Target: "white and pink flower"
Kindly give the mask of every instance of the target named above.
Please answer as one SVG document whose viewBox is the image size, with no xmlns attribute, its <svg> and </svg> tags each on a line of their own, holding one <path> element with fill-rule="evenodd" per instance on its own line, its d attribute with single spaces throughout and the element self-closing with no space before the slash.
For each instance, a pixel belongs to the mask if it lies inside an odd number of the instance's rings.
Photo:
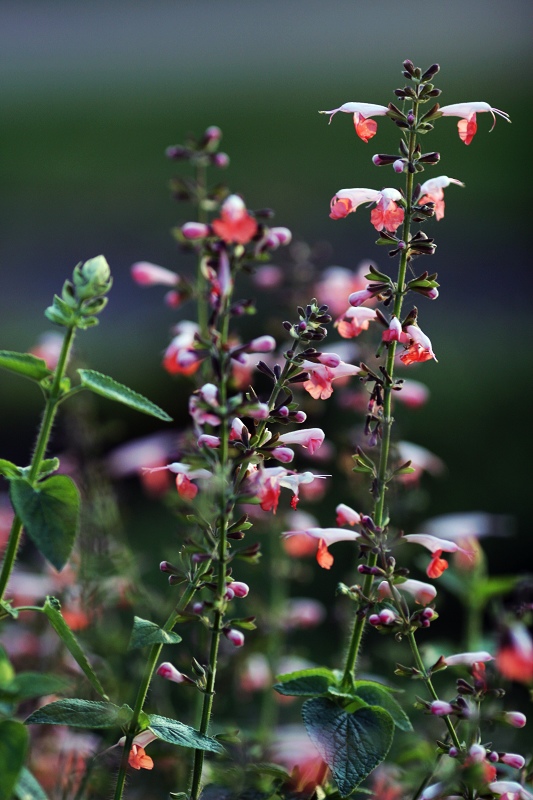
<svg viewBox="0 0 533 800">
<path fill-rule="evenodd" d="M 312 455 L 321 447 L 325 437 L 324 431 L 319 428 L 306 428 L 292 431 L 279 436 L 278 442 L 285 445 L 297 444 L 309 450 L 309 454 Z"/>
<path fill-rule="evenodd" d="M 363 307 L 358 307 L 350 306 L 337 320 L 334 325 L 337 329 L 340 336 L 347 339 L 353 338 L 359 335 L 363 330 L 368 330 L 370 322 L 377 318 L 377 314 L 375 310 Z"/>
<path fill-rule="evenodd" d="M 371 224 L 379 231 L 384 229 L 390 232 L 395 232 L 404 219 L 404 209 L 398 204 L 402 199 L 402 194 L 395 188 L 386 188 L 380 191 L 364 188 L 340 189 L 332 199 L 330 204 L 331 208 L 330 217 L 335 220 L 344 218 L 350 213 L 355 212 L 360 205 L 367 203 L 375 203 L 376 207 L 371 211 Z"/>
<path fill-rule="evenodd" d="M 343 528 L 325 528 L 313 527 L 302 530 L 292 530 L 283 532 L 283 537 L 299 536 L 304 535 L 310 538 L 318 541 L 318 546 L 316 558 L 320 566 L 326 569 L 330 569 L 334 562 L 333 556 L 329 552 L 328 547 L 340 541 L 355 541 L 360 538 L 361 534 L 357 532 L 347 530 Z"/>
<path fill-rule="evenodd" d="M 340 378 L 345 378 L 357 375 L 362 368 L 340 361 L 336 367 L 329 367 L 322 364 L 318 364 L 306 360 L 302 362 L 302 369 L 309 373 L 309 379 L 303 383 L 303 388 L 315 399 L 326 399 L 330 397 L 333 392 L 332 382 Z"/>
<path fill-rule="evenodd" d="M 477 130 L 477 125 L 476 114 L 482 112 L 489 112 L 492 116 L 493 120 L 493 124 L 490 130 L 492 131 L 496 123 L 496 114 L 500 116 L 508 122 L 510 122 L 508 114 L 498 109 L 491 107 L 487 102 L 467 102 L 448 105 L 439 108 L 439 114 L 443 116 L 456 116 L 461 117 L 457 125 L 460 138 L 467 146 L 472 142 Z"/>
<path fill-rule="evenodd" d="M 435 599 L 437 592 L 433 585 L 413 579 L 408 579 L 400 583 L 396 584 L 396 588 L 401 591 L 410 594 L 414 599 L 416 603 L 426 606 Z M 380 599 L 387 597 L 391 597 L 391 591 L 388 581 L 382 581 L 378 587 L 378 595 Z"/>
<path fill-rule="evenodd" d="M 428 202 L 433 202 L 435 205 L 435 216 L 438 221 L 444 217 L 445 204 L 444 199 L 444 188 L 446 188 L 451 184 L 455 184 L 464 187 L 464 183 L 456 179 L 450 178 L 446 176 L 439 176 L 428 180 L 423 183 L 420 190 L 420 197 L 418 201 L 418 205 L 422 205 Z"/>
<path fill-rule="evenodd" d="M 355 130 L 359 138 L 366 143 L 377 134 L 377 124 L 371 117 L 387 115 L 388 107 L 377 104 L 354 102 L 348 102 L 335 109 L 327 111 L 321 111 L 318 113 L 330 115 L 329 124 L 336 113 L 341 112 L 353 114 L 353 121 Z"/>
</svg>

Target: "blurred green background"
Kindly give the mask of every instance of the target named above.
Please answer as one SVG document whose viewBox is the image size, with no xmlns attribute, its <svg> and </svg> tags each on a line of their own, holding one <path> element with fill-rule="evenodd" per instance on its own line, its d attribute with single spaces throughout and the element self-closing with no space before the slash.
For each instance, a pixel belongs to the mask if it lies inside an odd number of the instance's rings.
<svg viewBox="0 0 533 800">
<path fill-rule="evenodd" d="M 215 0 L 130 2 L 4 1 L 0 4 L 1 158 L 1 234 L 0 348 L 26 350 L 48 326 L 41 313 L 78 261 L 104 252 L 116 277 L 110 303 L 99 328 L 79 337 L 79 348 L 91 366 L 135 387 L 172 412 L 185 401 L 158 363 L 177 313 L 163 307 L 159 291 L 143 291 L 129 279 L 130 263 L 145 259 L 181 271 L 192 269 L 190 259 L 181 254 L 170 234 L 171 227 L 187 219 L 187 208 L 173 204 L 166 184 L 178 170 L 164 156 L 165 148 L 215 123 L 224 131 L 223 147 L 231 156 L 230 171 L 219 176 L 244 195 L 250 208 L 276 208 L 276 223 L 291 228 L 295 237 L 332 254 L 321 262 L 355 268 L 362 258 L 374 258 L 381 268 L 390 268 L 385 250 L 376 248 L 365 209 L 341 223 L 328 219 L 329 198 L 341 187 L 395 185 L 394 172 L 371 165 L 371 154 L 397 147 L 395 126 L 378 119 L 378 135 L 368 146 L 356 139 L 349 116 L 338 115 L 330 126 L 317 112 L 351 100 L 387 104 L 395 87 L 403 85 L 401 62 L 407 57 L 424 67 L 438 61 L 442 104 L 482 100 L 511 114 L 512 127 L 500 119 L 490 136 L 490 115 L 478 115 L 478 135 L 467 149 L 458 139 L 455 117 L 441 121 L 426 147 L 442 151 L 437 172 L 465 181 L 467 189 L 448 189 L 446 219 L 429 225 L 440 247 L 428 265 L 439 272 L 442 296 L 437 303 L 419 302 L 422 329 L 431 336 L 439 360 L 414 369 L 411 376 L 431 386 L 431 401 L 423 411 L 401 415 L 402 437 L 427 447 L 444 459 L 450 471 L 434 485 L 427 514 L 482 509 L 514 516 L 521 536 L 529 532 L 530 425 L 527 411 L 532 390 L 527 235 L 529 192 L 527 174 L 531 124 L 530 4 L 524 0 L 403 4 L 394 0 L 271 1 Z M 3 373 L 0 377 L 0 413 L 4 458 L 26 459 L 41 401 L 32 387 Z M 490 543 L 497 572 L 523 565 L 523 551 L 502 539 Z M 125 413 L 123 439 L 155 430 L 151 422 Z M 119 408 L 101 403 L 102 419 L 115 419 Z"/>
</svg>

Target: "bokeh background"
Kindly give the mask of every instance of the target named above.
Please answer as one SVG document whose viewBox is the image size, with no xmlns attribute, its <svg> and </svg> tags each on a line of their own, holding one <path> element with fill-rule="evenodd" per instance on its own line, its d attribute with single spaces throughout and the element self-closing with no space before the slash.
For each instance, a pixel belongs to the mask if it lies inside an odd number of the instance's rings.
<svg viewBox="0 0 533 800">
<path fill-rule="evenodd" d="M 433 395 L 427 408 L 401 418 L 402 436 L 435 451 L 450 468 L 433 487 L 427 514 L 483 509 L 515 518 L 518 539 L 495 539 L 488 545 L 497 572 L 522 566 L 530 520 L 528 476 L 532 443 L 528 411 L 532 387 L 527 225 L 530 194 L 527 175 L 531 114 L 530 4 L 525 0 L 450 0 L 439 4 L 307 0 L 252 2 L 241 0 L 70 2 L 4 0 L 0 5 L 1 159 L 1 263 L 0 318 L 1 348 L 27 350 L 48 326 L 41 313 L 78 261 L 104 252 L 116 277 L 111 300 L 99 328 L 79 337 L 79 348 L 90 365 L 140 390 L 170 411 L 183 404 L 183 387 L 161 371 L 159 359 L 177 315 L 162 305 L 160 293 L 140 290 L 129 278 L 130 263 L 144 259 L 182 271 L 192 267 L 169 234 L 172 227 L 187 219 L 187 208 L 173 204 L 167 183 L 177 169 L 164 156 L 165 147 L 217 123 L 224 132 L 223 148 L 231 155 L 230 171 L 223 176 L 255 208 L 273 206 L 278 222 L 323 254 L 317 265 L 355 268 L 361 259 L 374 257 L 381 268 L 388 268 L 386 252 L 373 247 L 375 236 L 364 211 L 339 223 L 328 219 L 328 202 L 336 190 L 349 186 L 381 187 L 393 182 L 393 173 L 372 167 L 370 155 L 396 147 L 395 127 L 381 120 L 378 136 L 368 146 L 356 139 L 349 117 L 338 115 L 330 126 L 316 111 L 351 100 L 386 104 L 402 81 L 400 64 L 407 57 L 423 67 L 439 61 L 443 104 L 481 99 L 511 114 L 512 127 L 500 119 L 489 136 L 490 115 L 479 115 L 479 133 L 468 149 L 459 141 L 453 117 L 440 123 L 427 145 L 443 153 L 437 173 L 464 180 L 467 189 L 448 189 L 446 219 L 431 225 L 440 247 L 431 262 L 441 281 L 441 298 L 438 303 L 421 302 L 421 326 L 431 337 L 439 360 L 414 369 L 412 376 L 427 383 Z M 41 402 L 33 387 L 2 373 L 0 380 L 0 414 L 4 457 L 25 461 Z M 126 411 L 121 420 L 121 440 L 149 432 L 157 426 Z M 102 421 L 115 420 L 122 410 L 101 402 Z"/>
</svg>

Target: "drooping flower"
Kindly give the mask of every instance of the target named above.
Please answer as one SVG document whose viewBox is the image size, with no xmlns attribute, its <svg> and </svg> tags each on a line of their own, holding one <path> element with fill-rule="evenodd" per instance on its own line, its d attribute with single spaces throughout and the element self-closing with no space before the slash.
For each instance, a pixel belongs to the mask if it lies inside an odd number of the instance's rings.
<svg viewBox="0 0 533 800">
<path fill-rule="evenodd" d="M 326 569 L 330 569 L 334 561 L 333 557 L 328 550 L 329 546 L 340 541 L 356 541 L 362 534 L 341 528 L 313 528 L 302 530 L 294 530 L 282 532 L 284 537 L 290 537 L 296 535 L 304 535 L 313 539 L 318 540 L 317 559 L 318 564 Z"/>
<path fill-rule="evenodd" d="M 280 435 L 278 441 L 284 445 L 298 444 L 309 450 L 311 456 L 319 449 L 323 442 L 325 437 L 324 431 L 319 428 L 308 428 L 296 430 Z"/>
<path fill-rule="evenodd" d="M 404 332 L 400 321 L 397 317 L 393 315 L 390 320 L 389 327 L 382 334 L 382 341 L 389 343 L 395 341 L 406 344 L 410 342 L 410 335 Z"/>
<path fill-rule="evenodd" d="M 390 232 L 395 232 L 404 219 L 404 209 L 397 204 L 402 200 L 402 194 L 395 188 L 386 188 L 380 191 L 364 188 L 349 188 L 339 190 L 332 199 L 330 205 L 330 218 L 335 220 L 344 218 L 350 213 L 354 213 L 360 205 L 367 203 L 375 203 L 376 207 L 371 211 L 371 223 L 379 232 L 384 228 Z"/>
<path fill-rule="evenodd" d="M 464 187 L 464 183 L 456 179 L 450 178 L 446 176 L 439 176 L 428 180 L 423 183 L 420 190 L 420 197 L 418 201 L 418 205 L 422 205 L 428 202 L 433 202 L 435 205 L 435 216 L 437 220 L 443 219 L 444 215 L 445 204 L 444 199 L 444 188 L 447 188 L 451 183 Z"/>
<path fill-rule="evenodd" d="M 223 239 L 226 243 L 247 244 L 255 235 L 258 228 L 257 221 L 249 215 L 243 200 L 237 195 L 230 195 L 224 202 L 221 207 L 220 218 L 213 220 L 212 227 L 216 235 Z"/>
<path fill-rule="evenodd" d="M 407 542 L 419 544 L 427 548 L 432 554 L 432 558 L 427 568 L 426 572 L 429 577 L 434 579 L 440 577 L 448 567 L 448 563 L 445 559 L 441 558 L 442 552 L 456 552 L 461 549 L 457 543 L 452 541 L 443 539 L 427 534 L 410 534 L 403 537 Z"/>
<path fill-rule="evenodd" d="M 490 661 L 495 659 L 492 655 L 486 651 L 477 651 L 473 652 L 467 652 L 449 655 L 444 657 L 445 663 L 449 666 L 456 666 L 460 665 L 471 666 L 477 663 Z"/>
<path fill-rule="evenodd" d="M 354 307 L 350 306 L 339 318 L 334 325 L 337 329 L 341 337 L 349 339 L 358 336 L 363 330 L 368 330 L 370 322 L 376 319 L 377 315 L 375 310 L 362 307 Z"/>
<path fill-rule="evenodd" d="M 439 108 L 439 113 L 443 116 L 456 116 L 461 117 L 457 125 L 460 138 L 466 145 L 470 144 L 477 131 L 476 113 L 481 112 L 487 112 L 491 113 L 493 120 L 493 124 L 490 130 L 492 131 L 496 123 L 496 118 L 495 114 L 497 114 L 510 123 L 509 116 L 504 112 L 492 107 L 487 102 L 468 102 L 444 106 Z"/>
<path fill-rule="evenodd" d="M 332 381 L 341 378 L 357 375 L 361 370 L 361 368 L 341 361 L 336 367 L 329 367 L 323 364 L 318 364 L 308 361 L 303 361 L 301 367 L 310 374 L 308 380 L 303 383 L 303 388 L 315 399 L 326 399 L 330 397 L 333 391 Z"/>
<path fill-rule="evenodd" d="M 427 605 L 435 599 L 437 592 L 433 585 L 413 579 L 408 579 L 400 583 L 396 584 L 396 588 L 413 596 L 416 603 L 423 605 Z M 382 581 L 378 587 L 378 595 L 380 599 L 391 596 L 390 586 L 387 581 Z"/>
<path fill-rule="evenodd" d="M 377 134 L 377 123 L 370 118 L 376 116 L 386 115 L 388 111 L 387 107 L 382 105 L 356 102 L 347 102 L 338 108 L 327 111 L 321 111 L 318 113 L 330 115 L 329 125 L 336 112 L 352 113 L 355 130 L 359 138 L 366 143 Z"/>
<path fill-rule="evenodd" d="M 423 362 L 433 359 L 437 361 L 436 357 L 432 349 L 432 345 L 430 340 L 417 325 L 412 324 L 405 327 L 405 332 L 410 338 L 410 344 L 400 356 L 400 360 L 407 366 L 414 363 Z"/>
<path fill-rule="evenodd" d="M 336 508 L 336 519 L 337 525 L 347 524 L 351 526 L 360 524 L 361 519 L 361 515 L 350 507 L 344 504 L 339 504 Z"/>
<path fill-rule="evenodd" d="M 294 493 L 291 502 L 291 507 L 296 508 L 298 502 L 299 490 L 301 485 L 313 482 L 317 478 L 326 477 L 317 475 L 310 472 L 298 473 L 282 467 L 272 467 L 270 468 L 256 468 L 247 477 L 244 489 L 245 493 L 253 495 L 259 499 L 261 508 L 265 511 L 271 511 L 276 512 L 282 487 L 287 488 Z"/>
</svg>

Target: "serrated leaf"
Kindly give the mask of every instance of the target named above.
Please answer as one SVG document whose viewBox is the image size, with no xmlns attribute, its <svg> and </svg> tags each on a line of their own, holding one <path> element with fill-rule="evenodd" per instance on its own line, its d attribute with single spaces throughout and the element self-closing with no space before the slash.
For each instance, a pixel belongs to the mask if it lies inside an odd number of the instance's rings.
<svg viewBox="0 0 533 800">
<path fill-rule="evenodd" d="M 10 497 L 15 510 L 21 520 L 28 535 L 40 551 L 57 570 L 61 570 L 65 565 L 70 555 L 78 529 L 80 498 L 78 490 L 70 477 L 62 475 L 49 478 L 39 483 L 34 487 L 25 479 L 13 479 L 10 483 Z"/>
<path fill-rule="evenodd" d="M 224 747 L 214 739 L 200 733 L 191 727 L 175 720 L 157 715 L 149 715 L 150 722 L 149 727 L 157 737 L 168 743 L 201 750 L 220 753 L 225 752 Z"/>
<path fill-rule="evenodd" d="M 383 760 L 389 751 L 393 736 L 394 724 L 390 714 L 383 709 L 375 706 L 362 708 L 353 713 L 348 713 L 326 698 L 314 698 L 305 702 L 302 709 L 302 714 L 308 734 L 324 760 L 329 766 L 342 796 L 349 795 Z"/>
<path fill-rule="evenodd" d="M 52 626 L 82 670 L 95 690 L 103 697 L 107 700 L 107 696 L 98 678 L 94 672 L 78 641 L 61 614 L 59 602 L 54 598 L 47 597 L 43 610 L 50 622 Z"/>
<path fill-rule="evenodd" d="M 69 682 L 63 678 L 50 674 L 44 674 L 36 672 L 24 672 L 16 675 L 9 688 L 14 690 L 17 699 L 22 700 L 52 694 L 63 692 L 68 688 Z"/>
<path fill-rule="evenodd" d="M 133 628 L 128 648 L 130 650 L 143 647 L 150 646 L 154 644 L 175 644 L 181 642 L 183 638 L 174 632 L 164 630 L 155 623 L 136 616 L 134 618 Z"/>
<path fill-rule="evenodd" d="M 286 696 L 319 696 L 327 693 L 330 686 L 336 683 L 336 679 L 335 675 L 332 671 L 325 668 L 313 668 L 315 669 L 301 670 L 276 677 L 279 682 L 272 687 L 280 694 Z"/>
<path fill-rule="evenodd" d="M 356 695 L 361 698 L 370 706 L 378 706 L 385 709 L 391 716 L 396 726 L 403 731 L 411 731 L 413 730 L 410 720 L 397 700 L 393 697 L 389 688 L 376 682 L 370 681 L 356 681 Z"/>
<path fill-rule="evenodd" d="M 0 459 L 0 475 L 3 475 L 5 478 L 10 479 L 20 477 L 21 473 L 21 469 L 13 463 L 9 461 L 4 459 Z"/>
<path fill-rule="evenodd" d="M 21 772 L 20 772 L 14 792 L 15 800 L 48 800 L 48 797 L 37 780 L 29 770 L 24 766 Z"/>
<path fill-rule="evenodd" d="M 110 377 L 93 370 L 78 369 L 78 373 L 80 376 L 81 384 L 92 391 L 111 400 L 119 402 L 140 412 L 148 414 L 164 421 L 172 421 L 172 418 L 163 410 L 142 395 L 129 388 Z"/>
<path fill-rule="evenodd" d="M 8 370 L 12 372 L 36 381 L 40 381 L 53 374 L 48 368 L 44 360 L 28 353 L 21 353 L 13 351 L 0 350 L 0 367 Z"/>
<path fill-rule="evenodd" d="M 14 720 L 5 720 L 0 722 L 0 800 L 11 800 L 14 789 L 25 760 L 28 743 L 28 731 L 22 723 Z"/>
<path fill-rule="evenodd" d="M 43 706 L 35 711 L 25 720 L 25 724 L 40 724 L 67 725 L 71 727 L 103 729 L 119 726 L 124 720 L 123 708 L 109 702 L 84 700 L 76 699 L 62 699 Z"/>
</svg>

